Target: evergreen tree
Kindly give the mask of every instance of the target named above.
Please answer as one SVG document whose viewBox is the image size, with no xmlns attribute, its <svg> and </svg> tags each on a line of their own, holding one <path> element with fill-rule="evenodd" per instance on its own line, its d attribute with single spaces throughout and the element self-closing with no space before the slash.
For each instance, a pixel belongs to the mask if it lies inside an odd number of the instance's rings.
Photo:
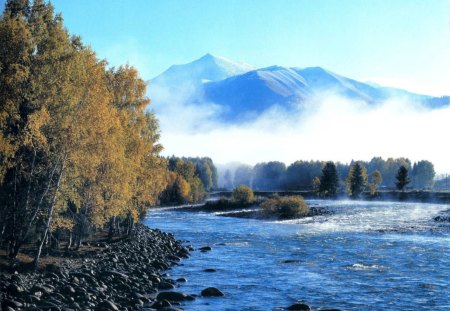
<svg viewBox="0 0 450 311">
<path fill-rule="evenodd" d="M 401 191 L 403 191 L 407 184 L 408 185 L 410 182 L 410 180 L 408 171 L 406 167 L 402 165 L 398 170 L 396 177 L 397 180 L 396 185 L 397 189 Z"/>
<path fill-rule="evenodd" d="M 368 180 L 366 168 L 359 162 L 356 162 L 351 165 L 350 170 L 347 176 L 346 182 L 347 190 L 348 195 L 352 198 L 357 198 L 364 190 L 367 184 L 367 178 Z"/>
<path fill-rule="evenodd" d="M 319 193 L 321 196 L 330 197 L 336 196 L 337 194 L 338 189 L 339 185 L 339 178 L 336 166 L 332 161 L 326 163 L 322 170 L 322 174 L 320 180 Z"/>
</svg>

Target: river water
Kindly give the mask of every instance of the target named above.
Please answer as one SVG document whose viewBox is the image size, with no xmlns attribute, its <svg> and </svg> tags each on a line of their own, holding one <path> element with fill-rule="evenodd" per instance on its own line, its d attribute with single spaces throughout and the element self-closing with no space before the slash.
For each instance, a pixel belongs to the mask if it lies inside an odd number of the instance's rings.
<svg viewBox="0 0 450 311">
<path fill-rule="evenodd" d="M 184 310 L 276 310 L 280 307 L 286 307 L 296 301 L 301 301 L 315 308 L 338 308 L 342 310 L 450 310 L 450 227 L 448 223 L 439 223 L 432 220 L 441 212 L 450 209 L 448 205 L 409 203 L 330 201 L 308 200 L 309 206 L 321 206 L 330 210 L 333 214 L 292 221 L 266 221 L 222 216 L 214 213 L 188 212 L 183 210 L 158 209 L 150 211 L 145 221 L 148 226 L 173 233 L 179 239 L 189 241 L 195 248 L 206 245 L 212 246 L 213 250 L 205 253 L 194 251 L 191 257 L 168 272 L 172 278 L 187 277 L 189 282 L 181 284 L 177 290 L 190 294 L 199 294 L 205 287 L 214 286 L 226 293 L 224 298 L 200 298 L 183 304 Z M 207 268 L 217 269 L 214 273 L 203 272 Z"/>
</svg>

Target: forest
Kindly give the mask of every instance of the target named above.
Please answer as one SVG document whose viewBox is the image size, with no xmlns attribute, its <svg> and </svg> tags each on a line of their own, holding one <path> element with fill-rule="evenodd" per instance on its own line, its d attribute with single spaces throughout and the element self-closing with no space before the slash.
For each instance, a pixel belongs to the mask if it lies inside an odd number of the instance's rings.
<svg viewBox="0 0 450 311">
<path fill-rule="evenodd" d="M 318 185 L 318 181 L 327 162 L 323 161 L 297 161 L 287 166 L 284 163 L 276 161 L 257 163 L 254 167 L 247 165 L 238 165 L 234 171 L 228 170 L 224 171 L 224 177 L 221 185 L 226 189 L 232 189 L 241 184 L 249 186 L 256 190 L 271 191 L 288 191 L 311 190 Z M 400 167 L 403 166 L 407 169 L 410 180 L 408 187 L 414 189 L 432 189 L 434 185 L 434 180 L 435 176 L 434 165 L 430 161 L 424 160 L 413 163 L 408 158 L 392 158 L 384 159 L 380 157 L 375 157 L 368 161 L 353 161 L 349 164 L 345 164 L 338 162 L 333 164 L 336 168 L 338 181 L 341 188 L 345 188 L 346 178 L 349 174 L 350 169 L 354 163 L 360 163 L 364 168 L 366 175 L 371 176 L 376 170 L 380 174 L 381 180 L 379 186 L 388 189 L 395 189 L 397 180 L 396 177 Z"/>
</svg>

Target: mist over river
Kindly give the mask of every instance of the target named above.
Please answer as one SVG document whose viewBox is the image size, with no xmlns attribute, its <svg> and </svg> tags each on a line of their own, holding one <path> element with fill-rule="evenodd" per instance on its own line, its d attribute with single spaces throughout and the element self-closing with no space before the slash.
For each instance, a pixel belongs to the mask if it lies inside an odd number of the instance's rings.
<svg viewBox="0 0 450 311">
<path fill-rule="evenodd" d="M 206 287 L 215 286 L 225 293 L 225 297 L 215 298 L 200 298 L 183 304 L 184 310 L 271 310 L 288 306 L 296 301 L 302 301 L 315 309 L 328 307 L 344 310 L 450 310 L 450 224 L 436 222 L 432 219 L 450 207 L 436 204 L 309 200 L 308 205 L 322 207 L 332 210 L 332 214 L 291 221 L 266 221 L 221 216 L 213 213 L 191 212 L 180 209 L 156 209 L 149 212 L 144 222 L 149 226 L 173 233 L 177 239 L 186 240 L 196 248 L 206 245 L 212 246 L 212 252 L 193 251 L 191 257 L 167 272 L 174 278 L 185 277 L 189 280 L 176 290 L 191 294 L 198 294 Z M 213 273 L 203 272 L 206 268 L 217 269 Z"/>
</svg>

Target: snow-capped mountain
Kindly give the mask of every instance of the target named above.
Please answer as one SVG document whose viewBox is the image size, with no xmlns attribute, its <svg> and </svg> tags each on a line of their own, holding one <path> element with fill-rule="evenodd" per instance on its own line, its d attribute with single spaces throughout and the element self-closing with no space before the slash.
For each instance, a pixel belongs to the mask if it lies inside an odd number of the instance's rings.
<svg viewBox="0 0 450 311">
<path fill-rule="evenodd" d="M 275 105 L 287 110 L 296 109 L 311 96 L 328 92 L 347 98 L 366 102 L 367 104 L 374 105 L 394 96 L 420 103 L 428 107 L 436 108 L 450 104 L 450 97 L 436 97 L 411 93 L 403 90 L 376 86 L 375 84 L 361 82 L 344 77 L 320 67 L 298 68 L 289 68 L 274 66 L 258 69 L 250 65 L 207 54 L 199 59 L 187 64 L 173 66 L 151 81 L 150 85 L 149 94 L 156 108 L 177 103 L 183 101 L 188 104 L 201 105 L 205 103 L 211 103 L 221 108 L 219 118 L 226 121 L 235 123 L 255 117 Z"/>
<path fill-rule="evenodd" d="M 207 54 L 199 59 L 187 64 L 177 65 L 173 65 L 163 73 L 152 80 L 152 83 L 159 85 L 163 85 L 163 84 L 176 86 L 176 84 L 191 84 L 195 85 L 211 81 L 216 81 L 225 79 L 229 77 L 241 74 L 256 69 L 248 64 L 232 61 L 222 57 L 214 56 L 210 54 Z"/>
</svg>

